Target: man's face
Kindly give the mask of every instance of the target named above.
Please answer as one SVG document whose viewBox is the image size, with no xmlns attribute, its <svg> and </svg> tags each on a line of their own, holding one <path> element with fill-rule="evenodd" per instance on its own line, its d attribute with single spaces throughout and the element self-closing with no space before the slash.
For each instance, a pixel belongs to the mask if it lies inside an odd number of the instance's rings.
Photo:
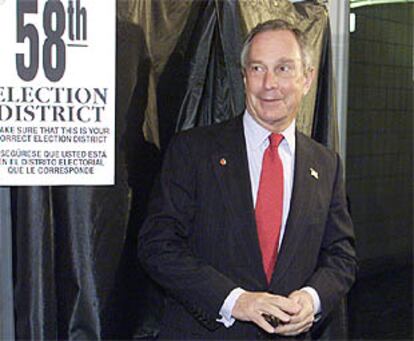
<svg viewBox="0 0 414 341">
<path fill-rule="evenodd" d="M 259 33 L 253 38 L 244 73 L 244 79 L 247 110 L 260 125 L 273 132 L 280 132 L 287 128 L 296 116 L 300 108 L 302 98 L 309 91 L 313 76 L 313 70 L 304 73 L 299 45 L 293 33 L 287 30 L 278 30 Z"/>
</svg>

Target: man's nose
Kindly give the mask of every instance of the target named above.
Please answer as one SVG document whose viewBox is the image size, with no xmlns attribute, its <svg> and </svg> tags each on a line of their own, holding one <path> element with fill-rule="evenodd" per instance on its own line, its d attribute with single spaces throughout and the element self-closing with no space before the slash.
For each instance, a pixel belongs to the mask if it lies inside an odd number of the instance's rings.
<svg viewBox="0 0 414 341">
<path fill-rule="evenodd" d="M 264 84 L 265 89 L 272 89 L 277 87 L 278 85 L 278 78 L 274 72 L 269 71 L 265 73 Z"/>
</svg>

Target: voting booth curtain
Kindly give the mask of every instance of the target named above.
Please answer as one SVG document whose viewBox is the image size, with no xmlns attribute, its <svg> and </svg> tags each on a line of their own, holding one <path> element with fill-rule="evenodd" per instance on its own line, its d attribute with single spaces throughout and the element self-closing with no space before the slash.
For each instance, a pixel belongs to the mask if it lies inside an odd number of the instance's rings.
<svg viewBox="0 0 414 341">
<path fill-rule="evenodd" d="M 260 22 L 274 18 L 283 18 L 293 23 L 306 32 L 314 49 L 314 63 L 317 69 L 318 79 L 307 97 L 297 120 L 298 128 L 322 143 L 335 149 L 337 145 L 337 133 L 331 63 L 329 19 L 326 7 L 319 1 L 291 2 L 287 0 L 224 0 L 186 1 L 118 0 L 117 8 L 116 182 L 115 186 L 16 187 L 11 190 L 12 208 L 13 256 L 16 339 L 68 339 L 133 338 L 156 336 L 163 301 L 161 292 L 143 273 L 136 258 L 136 238 L 145 213 L 152 182 L 161 162 L 163 152 L 173 134 L 177 131 L 222 121 L 241 113 L 244 107 L 243 84 L 240 69 L 239 56 L 243 39 L 247 31 Z M 342 319 L 334 333 L 342 337 L 346 327 Z"/>
</svg>

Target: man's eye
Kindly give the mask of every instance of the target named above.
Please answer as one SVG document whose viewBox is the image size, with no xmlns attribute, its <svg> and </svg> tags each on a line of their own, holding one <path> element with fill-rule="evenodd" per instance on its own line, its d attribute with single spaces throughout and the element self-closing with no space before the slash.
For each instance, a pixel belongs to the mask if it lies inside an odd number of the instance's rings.
<svg viewBox="0 0 414 341">
<path fill-rule="evenodd" d="M 264 70 L 262 66 L 258 65 L 252 65 L 251 68 L 252 71 L 257 72 L 262 72 Z"/>
<path fill-rule="evenodd" d="M 280 65 L 279 68 L 280 71 L 283 72 L 290 72 L 294 69 L 293 68 L 292 66 L 288 64 L 283 64 L 285 65 Z"/>
<path fill-rule="evenodd" d="M 276 68 L 276 72 L 278 76 L 285 78 L 290 78 L 295 76 L 296 74 L 296 70 L 295 65 L 291 64 L 281 64 Z"/>
</svg>

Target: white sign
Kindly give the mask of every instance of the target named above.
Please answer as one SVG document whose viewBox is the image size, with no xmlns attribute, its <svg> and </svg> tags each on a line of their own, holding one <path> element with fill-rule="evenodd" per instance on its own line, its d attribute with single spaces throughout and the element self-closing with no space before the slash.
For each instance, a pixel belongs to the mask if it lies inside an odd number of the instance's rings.
<svg viewBox="0 0 414 341">
<path fill-rule="evenodd" d="M 114 183 L 115 105 L 115 67 L 116 5 L 115 0 L 0 0 L 0 185 L 6 186 L 19 185 L 109 185 Z"/>
</svg>

